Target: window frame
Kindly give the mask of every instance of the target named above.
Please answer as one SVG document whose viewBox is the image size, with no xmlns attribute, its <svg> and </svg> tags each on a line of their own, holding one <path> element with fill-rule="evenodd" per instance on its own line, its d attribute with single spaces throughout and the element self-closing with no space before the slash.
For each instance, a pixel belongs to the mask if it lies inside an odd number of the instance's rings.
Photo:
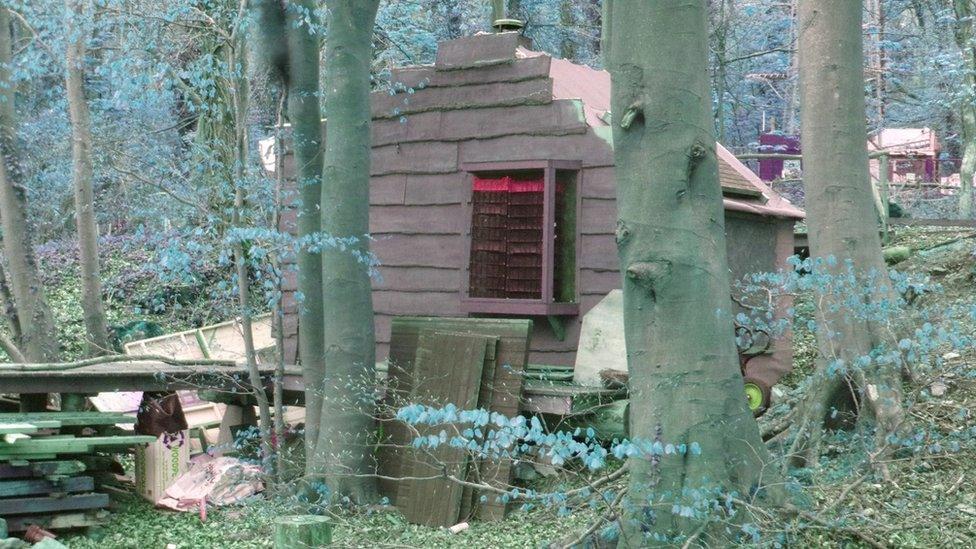
<svg viewBox="0 0 976 549">
<path fill-rule="evenodd" d="M 467 314 L 475 313 L 538 316 L 575 316 L 579 314 L 580 283 L 579 278 L 579 267 L 581 235 L 580 226 L 582 167 L 581 161 L 548 159 L 541 160 L 503 161 L 462 163 L 460 167 L 465 176 L 465 196 L 464 261 L 461 284 L 461 311 Z M 477 175 L 504 175 L 512 171 L 541 170 L 544 175 L 543 238 L 541 299 L 522 299 L 470 297 L 471 250 L 472 246 L 473 179 Z M 573 302 L 558 302 L 554 300 L 556 195 L 557 171 L 570 171 L 575 173 L 575 214 L 574 281 Z"/>
</svg>

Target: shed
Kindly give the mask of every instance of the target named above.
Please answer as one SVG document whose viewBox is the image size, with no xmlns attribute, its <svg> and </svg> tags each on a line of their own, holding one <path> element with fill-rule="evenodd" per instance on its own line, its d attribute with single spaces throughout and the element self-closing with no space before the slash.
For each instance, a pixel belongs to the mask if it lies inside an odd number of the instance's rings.
<svg viewBox="0 0 976 549">
<path fill-rule="evenodd" d="M 440 44 L 434 65 L 399 68 L 391 71 L 396 92 L 376 92 L 372 99 L 372 157 L 370 199 L 371 246 L 381 265 L 373 287 L 378 361 L 387 358 L 392 318 L 403 315 L 458 317 L 471 316 L 529 317 L 535 320 L 531 341 L 530 363 L 572 367 L 576 355 L 582 316 L 621 284 L 614 234 L 616 219 L 614 164 L 610 126 L 610 74 L 520 47 L 517 33 L 477 35 Z M 804 213 L 774 192 L 721 145 L 717 146 L 733 277 L 780 268 L 793 250 L 793 225 Z M 751 362 L 774 383 L 792 364 L 789 341 Z M 296 361 L 298 335 L 294 276 L 286 282 L 286 360 Z M 294 232 L 296 215 L 294 210 L 283 215 L 283 228 Z"/>
</svg>

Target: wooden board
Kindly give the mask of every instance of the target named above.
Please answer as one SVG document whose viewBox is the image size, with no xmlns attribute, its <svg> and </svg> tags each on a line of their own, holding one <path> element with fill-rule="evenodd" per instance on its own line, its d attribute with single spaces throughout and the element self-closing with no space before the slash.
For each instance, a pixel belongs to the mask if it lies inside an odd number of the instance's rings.
<svg viewBox="0 0 976 549">
<path fill-rule="evenodd" d="M 62 461 L 45 461 L 33 462 L 26 464 L 6 464 L 0 463 L 0 479 L 15 479 L 37 477 L 58 477 L 80 473 L 86 471 L 86 466 L 83 462 L 76 460 L 64 460 Z"/>
<path fill-rule="evenodd" d="M 105 494 L 84 494 L 82 495 L 71 495 L 63 497 L 44 497 L 0 499 L 0 516 L 23 515 L 103 508 L 109 506 L 109 496 Z"/>
<path fill-rule="evenodd" d="M 51 514 L 5 517 L 10 532 L 19 532 L 26 531 L 30 525 L 37 525 L 48 530 L 79 528 L 99 525 L 109 514 L 103 510 L 96 510 L 94 511 L 69 513 L 61 514 Z"/>
<path fill-rule="evenodd" d="M 481 386 L 478 397 L 478 407 L 486 406 L 491 402 L 493 394 L 493 382 L 497 365 L 498 339 L 491 339 L 486 349 L 486 355 L 482 372 Z M 466 520 L 474 516 L 474 511 L 478 506 L 480 494 L 471 487 L 465 486 L 462 495 L 460 513 L 460 520 Z M 486 474 L 486 465 L 484 460 L 478 459 L 469 465 L 467 479 L 480 479 Z"/>
<path fill-rule="evenodd" d="M 64 370 L 24 371 L 6 368 L 0 364 L 0 385 L 6 393 L 35 394 L 57 392 L 95 393 L 111 391 L 159 391 L 185 389 L 195 389 L 203 387 L 234 391 L 242 385 L 248 385 L 246 366 L 181 365 L 177 366 L 153 361 L 107 363 Z M 275 365 L 262 365 L 259 369 L 262 375 L 273 375 Z M 292 366 L 287 368 L 289 375 L 298 370 Z"/>
<path fill-rule="evenodd" d="M 137 435 L 130 436 L 81 437 L 61 436 L 19 440 L 13 443 L 0 442 L 0 460 L 20 457 L 24 459 L 38 455 L 79 454 L 88 453 L 96 449 L 123 448 L 155 441 L 157 437 Z"/>
<path fill-rule="evenodd" d="M 0 497 L 35 495 L 43 494 L 48 495 L 73 492 L 86 492 L 94 489 L 94 481 L 91 476 L 71 477 L 56 481 L 51 481 L 44 479 L 29 479 L 0 481 Z"/>
<path fill-rule="evenodd" d="M 424 332 L 419 338 L 414 367 L 415 384 L 411 392 L 411 402 L 440 407 L 453 402 L 461 410 L 476 408 L 477 404 L 488 339 L 482 336 L 453 334 L 436 332 Z M 463 487 L 455 482 L 444 478 L 406 481 L 400 483 L 397 496 L 397 506 L 409 522 L 430 526 L 449 527 L 458 522 Z M 406 461 L 403 465 L 407 477 L 428 477 L 446 474 L 463 478 L 467 469 L 467 453 L 442 443 L 437 447 L 406 451 L 404 455 Z M 451 426 L 418 427 L 421 436 L 437 435 L 443 430 L 448 438 L 453 435 Z"/>
<path fill-rule="evenodd" d="M 111 425 L 119 423 L 131 423 L 132 418 L 120 413 L 86 412 L 38 412 L 36 413 L 0 413 L 0 434 L 4 433 L 3 424 L 31 424 L 39 428 L 53 428 L 66 427 Z"/>
<path fill-rule="evenodd" d="M 524 369 L 527 363 L 533 321 L 525 319 L 405 317 L 392 320 L 387 394 L 389 401 L 408 402 L 412 390 L 413 368 L 420 334 L 425 331 L 435 331 L 479 335 L 498 338 L 497 359 L 492 385 L 492 403 L 488 408 L 511 417 L 518 413 L 521 395 Z M 408 433 L 393 421 L 383 423 L 389 444 L 384 444 L 380 453 L 380 468 L 382 476 L 402 477 L 400 446 L 409 442 Z M 496 485 L 508 485 L 511 474 L 511 463 L 507 459 L 493 463 L 485 473 L 485 480 Z M 504 517 L 505 505 L 489 495 L 488 502 L 477 511 L 477 516 L 487 519 L 500 519 Z M 395 494 L 396 483 L 380 482 L 380 490 L 392 498 Z"/>
</svg>

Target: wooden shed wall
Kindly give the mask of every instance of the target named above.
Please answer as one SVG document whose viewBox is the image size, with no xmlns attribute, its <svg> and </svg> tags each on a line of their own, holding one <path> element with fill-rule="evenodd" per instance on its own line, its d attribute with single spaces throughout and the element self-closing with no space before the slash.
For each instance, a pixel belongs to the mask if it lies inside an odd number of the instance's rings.
<svg viewBox="0 0 976 549">
<path fill-rule="evenodd" d="M 579 229 L 581 255 L 577 260 L 581 316 L 566 319 L 566 339 L 558 341 L 545 318 L 536 319 L 529 361 L 537 364 L 573 365 L 582 316 L 620 283 L 614 237 L 616 214 L 612 148 L 586 124 L 579 100 L 553 100 L 548 56 L 507 61 L 494 66 L 445 71 L 425 67 L 394 71 L 394 78 L 413 88 L 413 93 L 375 94 L 373 101 L 373 153 L 370 188 L 372 249 L 380 262 L 379 277 L 373 285 L 378 361 L 387 358 L 392 317 L 403 315 L 464 316 L 460 302 L 468 221 L 464 203 L 470 179 L 459 169 L 463 163 L 552 159 L 581 161 Z M 297 331 L 294 275 L 290 273 L 286 282 L 286 359 L 294 361 L 297 354 Z M 294 227 L 294 212 L 284 215 L 283 228 Z"/>
</svg>

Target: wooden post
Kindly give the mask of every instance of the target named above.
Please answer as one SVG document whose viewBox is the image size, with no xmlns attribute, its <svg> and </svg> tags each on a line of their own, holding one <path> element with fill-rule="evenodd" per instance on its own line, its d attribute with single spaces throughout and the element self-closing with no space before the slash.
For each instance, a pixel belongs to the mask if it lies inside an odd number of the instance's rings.
<svg viewBox="0 0 976 549">
<path fill-rule="evenodd" d="M 890 156 L 887 154 L 882 154 L 879 158 L 879 177 L 878 184 L 882 208 L 881 212 L 882 216 L 882 228 L 883 230 L 882 243 L 887 244 L 889 240 L 889 225 L 890 213 L 889 190 Z"/>
<path fill-rule="evenodd" d="M 303 549 L 319 547 L 330 545 L 332 540 L 332 525 L 327 517 L 314 515 L 297 515 L 281 517 L 275 520 L 274 527 L 274 549 Z"/>
</svg>

